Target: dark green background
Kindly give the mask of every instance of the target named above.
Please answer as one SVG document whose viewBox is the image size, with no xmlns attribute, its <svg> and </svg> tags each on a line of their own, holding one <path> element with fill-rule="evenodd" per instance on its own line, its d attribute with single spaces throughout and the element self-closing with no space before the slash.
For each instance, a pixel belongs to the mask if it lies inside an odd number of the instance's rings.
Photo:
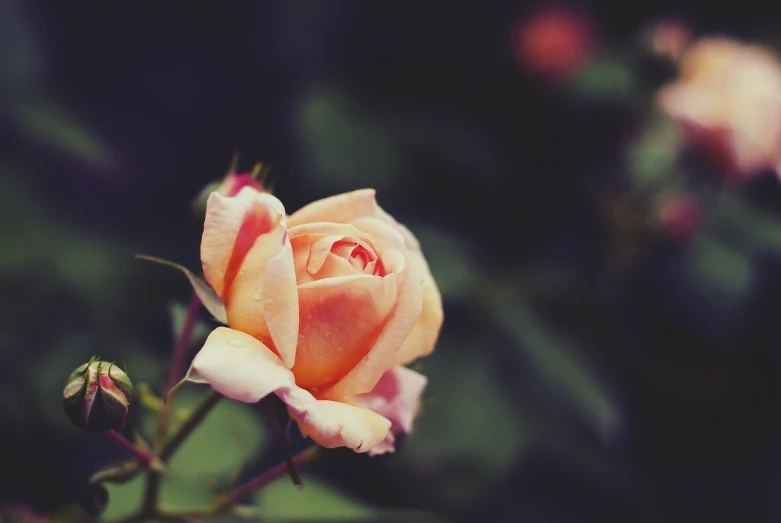
<svg viewBox="0 0 781 523">
<path fill-rule="evenodd" d="M 781 465 L 777 355 L 781 333 L 781 190 L 772 174 L 725 190 L 704 164 L 663 144 L 670 126 L 653 115 L 650 96 L 673 72 L 644 51 L 640 31 L 659 14 L 682 14 L 698 33 L 723 31 L 772 44 L 779 28 L 764 3 L 580 3 L 599 30 L 601 44 L 592 63 L 569 84 L 553 86 L 521 68 L 511 47 L 511 31 L 536 4 L 516 2 L 353 1 L 199 2 L 59 2 L 0 0 L 0 345 L 0 501 L 21 502 L 51 515 L 74 502 L 92 471 L 123 456 L 110 442 L 70 427 L 59 403 L 66 376 L 94 353 L 126 364 L 132 380 L 160 386 L 172 341 L 171 320 L 190 296 L 186 280 L 174 271 L 132 258 L 140 251 L 198 268 L 200 225 L 189 205 L 204 185 L 223 176 L 236 149 L 244 171 L 260 160 L 273 165 L 274 191 L 291 211 L 316 198 L 362 187 L 376 187 L 380 204 L 418 234 L 444 296 L 446 320 L 437 350 L 421 367 L 430 378 L 428 408 L 398 454 L 374 459 L 342 453 L 308 471 L 302 493 L 281 481 L 256 500 L 272 516 L 315 520 L 361 518 L 547 522 L 779 521 Z M 277 462 L 282 452 L 257 411 L 228 403 L 179 456 L 165 498 L 183 504 L 206 501 L 209 481 L 228 482 L 241 464 L 244 477 Z M 684 246 L 632 228 L 614 211 L 622 201 L 634 216 L 646 212 L 651 185 L 693 194 L 704 210 L 704 226 Z M 134 485 L 112 492 L 112 515 L 133 507 Z M 204 392 L 193 385 L 184 396 Z"/>
</svg>

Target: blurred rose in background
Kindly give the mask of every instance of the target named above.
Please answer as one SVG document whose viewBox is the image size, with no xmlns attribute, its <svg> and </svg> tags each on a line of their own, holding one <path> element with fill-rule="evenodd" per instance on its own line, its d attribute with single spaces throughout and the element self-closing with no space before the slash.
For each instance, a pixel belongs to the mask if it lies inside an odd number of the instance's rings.
<svg viewBox="0 0 781 523">
<path fill-rule="evenodd" d="M 680 77 L 676 82 L 662 89 L 659 95 L 660 107 L 674 119 L 681 123 L 689 140 L 707 154 L 727 176 L 733 179 L 746 178 L 766 170 L 779 170 L 781 160 L 781 64 L 773 52 L 760 46 L 747 44 L 725 38 L 709 37 L 696 42 L 682 55 Z"/>
<path fill-rule="evenodd" d="M 542 8 L 521 20 L 514 34 L 515 51 L 521 64 L 533 72 L 557 80 L 570 74 L 587 60 L 596 45 L 594 28 L 583 12 L 573 7 L 551 4 Z"/>
</svg>

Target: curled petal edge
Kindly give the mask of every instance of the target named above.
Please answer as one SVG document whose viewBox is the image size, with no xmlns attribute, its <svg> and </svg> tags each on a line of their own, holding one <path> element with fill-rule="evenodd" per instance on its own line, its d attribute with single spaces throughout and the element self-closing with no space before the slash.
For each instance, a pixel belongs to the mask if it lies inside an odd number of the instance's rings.
<svg viewBox="0 0 781 523">
<path fill-rule="evenodd" d="M 275 354 L 259 340 L 247 334 L 224 327 L 219 327 L 212 332 L 195 358 L 185 380 L 196 383 L 207 383 L 218 392 L 232 399 L 252 404 L 273 392 L 286 403 L 292 417 L 297 421 L 302 432 L 323 446 L 331 448 L 345 446 L 360 453 L 368 452 L 386 440 L 392 421 L 368 409 L 343 402 L 317 399 L 312 394 L 296 385 L 294 375 Z"/>
</svg>

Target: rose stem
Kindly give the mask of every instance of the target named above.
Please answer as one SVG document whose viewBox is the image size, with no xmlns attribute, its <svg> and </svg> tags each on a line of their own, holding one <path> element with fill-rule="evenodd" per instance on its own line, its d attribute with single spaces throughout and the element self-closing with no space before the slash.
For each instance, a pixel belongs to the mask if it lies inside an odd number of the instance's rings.
<svg viewBox="0 0 781 523">
<path fill-rule="evenodd" d="M 193 292 L 186 314 L 183 326 L 174 348 L 165 387 L 163 393 L 164 398 L 174 386 L 180 378 L 182 366 L 192 339 L 192 335 L 198 318 L 201 302 L 196 293 Z M 169 409 L 166 403 L 158 414 L 156 436 L 155 441 L 159 442 L 164 438 L 168 428 L 169 418 Z"/>
<path fill-rule="evenodd" d="M 129 441 L 121 434 L 115 430 L 111 430 L 105 433 L 108 437 L 114 441 L 140 461 L 144 465 L 151 463 L 154 458 L 154 453 L 142 449 Z"/>
<path fill-rule="evenodd" d="M 240 486 L 220 500 L 215 509 L 215 513 L 222 513 L 227 511 L 243 499 L 285 474 L 288 470 L 288 466 L 287 460 L 281 462 L 270 469 L 252 479 Z M 297 466 L 313 461 L 320 451 L 319 447 L 315 446 L 307 449 L 301 452 L 292 458 L 292 462 Z"/>
<path fill-rule="evenodd" d="M 178 428 L 175 433 L 163 443 L 158 453 L 159 459 L 165 463 L 175 452 L 190 434 L 205 418 L 222 396 L 214 390 L 210 391 L 191 412 L 189 416 Z M 158 509 L 157 504 L 160 482 L 162 477 L 160 473 L 150 469 L 148 472 L 142 509 L 142 514 L 147 515 L 157 514 Z"/>
<path fill-rule="evenodd" d="M 189 417 L 180 425 L 176 433 L 164 442 L 169 422 L 170 405 L 165 404 L 158 414 L 154 447 L 161 461 L 165 462 L 203 419 L 217 402 L 221 396 L 212 390 L 191 413 Z M 200 308 L 201 302 L 196 293 L 193 292 L 186 314 L 183 326 L 174 348 L 164 393 L 164 397 L 176 383 L 180 375 L 182 364 L 190 344 Z M 158 512 L 159 489 L 162 477 L 159 472 L 150 470 L 147 475 L 141 514 L 151 516 Z"/>
</svg>

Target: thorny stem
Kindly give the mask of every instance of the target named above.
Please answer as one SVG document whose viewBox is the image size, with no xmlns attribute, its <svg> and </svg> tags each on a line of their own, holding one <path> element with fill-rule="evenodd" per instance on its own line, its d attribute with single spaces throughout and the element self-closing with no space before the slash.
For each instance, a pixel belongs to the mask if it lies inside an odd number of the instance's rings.
<svg viewBox="0 0 781 523">
<path fill-rule="evenodd" d="M 155 456 L 152 452 L 140 448 L 128 440 L 121 434 L 115 430 L 111 430 L 105 433 L 108 437 L 117 443 L 136 458 L 141 464 L 146 465 L 152 462 Z"/>
<path fill-rule="evenodd" d="M 106 482 L 117 483 L 122 483 L 129 480 L 142 470 L 141 464 L 136 459 L 132 459 L 119 465 L 96 472 L 89 480 L 89 484 L 93 485 Z"/>
<path fill-rule="evenodd" d="M 240 486 L 220 500 L 214 508 L 214 513 L 224 513 L 230 510 L 243 499 L 252 494 L 287 473 L 288 469 L 288 465 L 287 461 L 283 461 Z M 293 465 L 297 466 L 314 461 L 320 453 L 320 447 L 316 446 L 307 449 L 301 452 L 292 458 Z"/>
<path fill-rule="evenodd" d="M 183 326 L 173 351 L 171 362 L 165 388 L 163 392 L 164 397 L 174 387 L 181 377 L 181 370 L 189 347 L 192 340 L 192 335 L 196 325 L 201 305 L 201 301 L 195 292 L 193 292 L 186 314 Z M 168 405 L 164 405 L 158 415 L 155 441 L 158 443 L 164 438 L 168 428 L 170 416 L 170 409 Z"/>
<path fill-rule="evenodd" d="M 163 442 L 168 429 L 170 413 L 170 405 L 164 405 L 158 415 L 154 447 L 161 462 L 167 461 L 185 439 L 204 418 L 217 402 L 220 396 L 212 390 L 193 411 L 189 417 L 169 439 Z M 193 292 L 187 311 L 182 329 L 173 351 L 171 363 L 164 393 L 166 395 L 176 383 L 180 376 L 182 365 L 191 341 L 201 304 L 197 294 Z M 151 515 L 159 512 L 158 502 L 160 485 L 162 477 L 158 471 L 148 470 L 141 515 Z"/>
</svg>

